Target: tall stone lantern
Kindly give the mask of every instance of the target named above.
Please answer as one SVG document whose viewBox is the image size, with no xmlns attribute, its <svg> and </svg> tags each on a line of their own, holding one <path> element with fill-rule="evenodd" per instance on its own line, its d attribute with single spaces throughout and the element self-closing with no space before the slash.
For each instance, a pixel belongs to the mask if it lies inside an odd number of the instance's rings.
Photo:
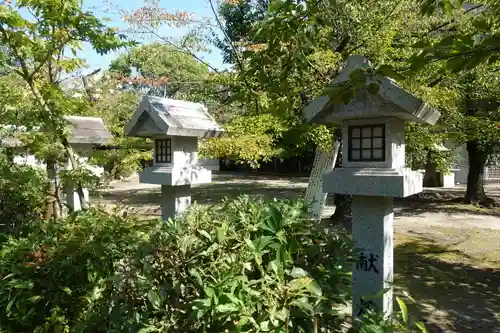
<svg viewBox="0 0 500 333">
<path fill-rule="evenodd" d="M 153 155 L 153 166 L 144 170 L 139 176 L 140 183 L 161 184 L 161 200 L 162 218 L 166 220 L 182 212 L 191 205 L 191 185 L 207 183 L 211 183 L 211 169 L 201 164 L 198 158 L 198 139 L 218 136 L 224 131 L 210 115 L 206 107 L 202 104 L 144 95 L 135 113 L 125 127 L 126 136 L 152 138 L 154 142 Z"/>
<path fill-rule="evenodd" d="M 353 266 L 353 316 L 361 316 L 369 305 L 390 316 L 393 308 L 392 284 L 393 280 L 393 197 L 406 197 L 422 191 L 422 173 L 405 168 L 405 139 L 404 126 L 406 121 L 433 124 L 440 118 L 440 113 L 400 87 L 389 78 L 380 76 L 372 79 L 381 86 L 377 94 L 372 94 L 365 89 L 359 90 L 348 104 L 332 104 L 327 96 L 323 96 L 311 102 L 304 111 L 306 118 L 311 122 L 338 126 L 342 129 L 342 166 L 325 175 L 323 179 L 323 191 L 328 193 L 352 195 L 352 231 L 355 247 L 359 252 L 359 256 Z M 346 65 L 337 78 L 336 83 L 340 84 L 348 79 L 351 72 L 359 68 L 368 68 L 370 64 L 367 59 L 361 56 L 349 56 Z M 380 298 L 367 298 L 386 289 L 389 290 Z"/>
</svg>

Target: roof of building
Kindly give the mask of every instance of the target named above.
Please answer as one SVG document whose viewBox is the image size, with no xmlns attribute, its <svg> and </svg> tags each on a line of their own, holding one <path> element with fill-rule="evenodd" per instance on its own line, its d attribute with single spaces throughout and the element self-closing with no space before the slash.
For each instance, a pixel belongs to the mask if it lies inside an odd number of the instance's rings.
<svg viewBox="0 0 500 333">
<path fill-rule="evenodd" d="M 196 137 L 214 137 L 221 134 L 223 130 L 209 113 L 207 109 L 203 104 L 152 96 L 143 96 L 143 97 L 135 113 L 125 127 L 125 133 L 127 136 L 152 137 L 162 135 Z"/>
<path fill-rule="evenodd" d="M 68 140 L 70 144 L 91 144 L 100 145 L 109 143 L 113 137 L 106 127 L 102 119 L 98 117 L 68 116 L 66 118 L 70 124 L 72 131 L 72 135 Z M 3 129 L 6 133 L 6 136 L 0 139 L 2 145 L 10 147 L 18 147 L 22 146 L 22 142 L 17 137 L 17 135 L 30 132 L 25 126 L 3 125 Z M 31 132 L 35 132 L 41 129 L 37 127 L 31 130 Z"/>
<path fill-rule="evenodd" d="M 312 101 L 304 110 L 304 115 L 309 122 L 339 125 L 344 120 L 366 118 L 393 117 L 408 121 L 435 124 L 440 116 L 439 112 L 421 100 L 399 86 L 390 78 L 379 75 L 377 77 L 369 79 L 368 83 L 374 82 L 378 84 L 380 88 L 377 93 L 373 94 L 364 89 L 358 90 L 349 103 L 345 104 L 344 103 L 334 104 L 331 100 L 329 96 L 322 96 Z M 339 85 L 349 80 L 349 76 L 352 71 L 361 68 L 369 68 L 371 65 L 367 58 L 357 55 L 353 55 L 348 57 L 346 64 L 335 80 L 335 84 Z"/>
</svg>

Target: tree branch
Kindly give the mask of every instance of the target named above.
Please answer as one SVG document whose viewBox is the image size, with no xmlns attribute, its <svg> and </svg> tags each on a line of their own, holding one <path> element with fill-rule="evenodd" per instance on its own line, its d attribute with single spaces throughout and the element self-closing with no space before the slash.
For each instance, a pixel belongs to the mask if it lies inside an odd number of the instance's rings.
<svg viewBox="0 0 500 333">
<path fill-rule="evenodd" d="M 240 69 L 241 73 L 244 73 L 245 71 L 243 64 L 243 62 L 237 50 L 232 41 L 228 35 L 221 22 L 213 4 L 212 0 L 208 0 L 212 11 L 217 23 L 222 31 L 226 39 L 233 51 L 235 55 L 237 62 L 238 66 Z M 253 90 L 251 86 L 246 77 L 244 79 L 244 83 L 248 90 L 252 92 L 253 92 Z M 259 99 L 255 98 L 255 107 L 258 114 L 259 112 L 259 105 L 258 100 Z"/>
<path fill-rule="evenodd" d="M 2 66 L 12 71 L 21 76 L 23 76 L 23 72 L 20 71 L 14 67 L 11 66 L 4 62 L 2 62 L 1 61 L 0 66 Z"/>
<path fill-rule="evenodd" d="M 216 73 L 220 72 L 219 71 L 219 70 L 211 65 L 207 62 L 200 58 L 193 52 L 187 48 L 185 46 L 184 48 L 172 42 L 159 34 L 152 29 L 141 23 L 141 26 L 145 29 L 150 33 L 157 37 L 166 43 L 175 48 L 180 52 L 185 53 L 189 55 L 199 62 L 203 64 L 209 68 Z"/>
<path fill-rule="evenodd" d="M 451 20 L 441 24 L 433 28 L 426 33 L 426 34 L 430 34 L 431 33 L 455 22 L 455 18 L 451 19 Z M 465 11 L 464 10 L 464 14 L 466 14 L 470 12 L 483 6 L 484 5 L 477 5 L 473 7 L 472 7 Z"/>
<path fill-rule="evenodd" d="M 225 38 L 229 44 L 232 49 L 234 53 L 239 67 L 242 72 L 244 71 L 243 64 L 238 52 L 236 48 L 231 40 L 228 35 L 226 31 L 223 27 L 222 22 L 221 22 L 213 4 L 212 0 L 208 0 L 215 19 L 217 23 L 217 24 L 223 33 Z"/>
<path fill-rule="evenodd" d="M 399 0 L 399 1 L 384 18 L 385 19 L 381 20 L 376 28 L 376 31 L 380 30 L 382 26 L 392 15 L 402 2 L 404 0 Z M 349 54 L 351 54 L 357 50 L 365 45 L 368 41 L 367 39 L 356 46 L 352 49 L 346 52 Z"/>
</svg>

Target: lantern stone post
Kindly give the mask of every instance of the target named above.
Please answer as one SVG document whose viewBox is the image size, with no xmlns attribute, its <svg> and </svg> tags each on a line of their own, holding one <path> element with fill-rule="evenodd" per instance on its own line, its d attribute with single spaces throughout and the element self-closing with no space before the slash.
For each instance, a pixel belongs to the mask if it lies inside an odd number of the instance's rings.
<svg viewBox="0 0 500 333">
<path fill-rule="evenodd" d="M 323 179 L 323 190 L 328 193 L 352 195 L 352 236 L 358 255 L 352 267 L 352 278 L 353 316 L 361 316 L 370 306 L 390 317 L 393 312 L 393 295 L 392 291 L 394 254 L 393 239 L 393 197 L 406 197 L 422 191 L 422 173 L 405 168 L 405 141 L 404 126 L 406 121 L 435 124 L 440 116 L 439 112 L 401 88 L 392 80 L 386 77 L 378 76 L 368 80 L 379 84 L 380 88 L 377 93 L 372 94 L 365 89 L 358 90 L 348 104 L 337 104 L 331 103 L 328 96 L 322 96 L 311 102 L 304 111 L 306 118 L 312 122 L 337 126 L 342 129 L 342 166 L 325 175 Z M 365 57 L 355 55 L 348 57 L 346 65 L 336 80 L 336 85 L 347 81 L 351 72 L 357 69 L 370 68 L 370 63 Z M 373 296 L 383 291 L 387 291 L 381 297 L 373 299 L 366 296 Z"/>
<path fill-rule="evenodd" d="M 86 168 L 97 176 L 100 176 L 105 170 L 101 167 L 94 167 L 86 163 L 90 159 L 85 155 L 90 155 L 93 150 L 104 145 L 111 143 L 113 137 L 106 127 L 102 119 L 98 117 L 68 116 L 66 118 L 70 124 L 72 134 L 68 140 L 75 153 L 75 157 L 81 166 Z M 75 184 L 67 184 L 64 189 L 66 200 L 66 204 L 71 211 L 78 211 L 82 209 L 82 203 Z M 84 199 L 88 204 L 89 200 L 89 189 L 83 188 Z M 67 160 L 63 168 L 66 170 L 71 170 L 73 165 Z"/>
<path fill-rule="evenodd" d="M 224 131 L 209 114 L 207 109 L 203 104 L 144 95 L 135 113 L 125 127 L 126 136 L 152 138 L 154 142 L 153 149 L 153 166 L 144 170 L 139 176 L 140 183 L 161 184 L 161 201 L 162 219 L 167 220 L 184 211 L 191 205 L 191 185 L 207 183 L 211 183 L 211 168 L 206 164 L 201 164 L 198 155 L 198 139 L 218 136 Z"/>
</svg>

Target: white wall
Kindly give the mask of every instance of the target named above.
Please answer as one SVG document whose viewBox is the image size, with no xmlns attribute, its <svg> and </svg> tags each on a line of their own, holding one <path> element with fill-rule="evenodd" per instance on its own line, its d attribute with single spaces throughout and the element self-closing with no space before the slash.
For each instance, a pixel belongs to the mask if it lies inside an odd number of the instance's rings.
<svg viewBox="0 0 500 333">
<path fill-rule="evenodd" d="M 454 168 L 459 170 L 455 172 L 455 182 L 459 184 L 466 184 L 467 182 L 467 178 L 469 169 L 468 162 L 469 164 L 468 157 L 468 153 L 466 148 L 466 144 L 454 148 L 457 153 L 457 160 L 454 167 Z"/>
<path fill-rule="evenodd" d="M 468 162 L 469 164 L 468 154 L 465 143 L 464 145 L 459 146 L 453 149 L 457 152 L 457 161 L 455 164 L 454 168 L 459 170 L 455 172 L 455 182 L 459 184 L 466 184 L 469 170 Z M 499 167 L 486 167 L 484 172 L 486 182 L 499 182 L 500 180 L 499 171 Z"/>
<path fill-rule="evenodd" d="M 15 164 L 22 165 L 27 165 L 39 167 L 45 169 L 46 165 L 41 161 L 36 159 L 34 155 L 30 154 L 22 154 L 24 155 L 19 154 L 14 156 L 13 161 Z M 100 166 L 91 165 L 86 163 L 89 158 L 77 156 L 78 162 L 82 164 L 95 175 L 100 178 L 104 172 L 104 168 Z M 65 166 L 70 169 L 69 163 Z"/>
</svg>

